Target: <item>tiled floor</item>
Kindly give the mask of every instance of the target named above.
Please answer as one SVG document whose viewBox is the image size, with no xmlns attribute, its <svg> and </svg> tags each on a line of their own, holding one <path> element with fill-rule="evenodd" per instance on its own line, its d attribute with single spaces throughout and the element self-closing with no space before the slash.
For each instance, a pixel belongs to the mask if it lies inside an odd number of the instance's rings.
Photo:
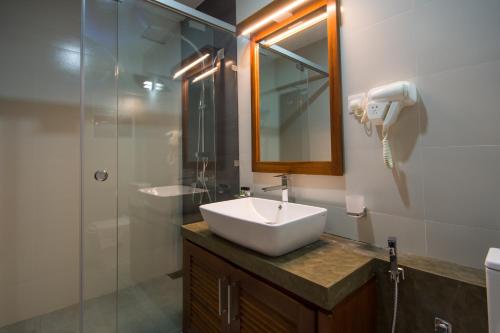
<svg viewBox="0 0 500 333">
<path fill-rule="evenodd" d="M 182 320 L 182 278 L 173 280 L 165 276 L 121 290 L 116 294 L 107 295 L 87 301 L 84 306 L 84 333 L 176 333 L 181 332 Z M 75 305 L 70 307 L 1 328 L 0 333 L 78 333 L 79 306 Z"/>
</svg>

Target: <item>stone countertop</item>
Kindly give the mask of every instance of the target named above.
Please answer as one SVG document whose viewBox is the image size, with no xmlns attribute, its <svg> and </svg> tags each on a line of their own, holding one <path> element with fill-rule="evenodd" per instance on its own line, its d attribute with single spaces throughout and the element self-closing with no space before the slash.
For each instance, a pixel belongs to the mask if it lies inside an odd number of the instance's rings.
<svg viewBox="0 0 500 333">
<path fill-rule="evenodd" d="M 309 245 L 279 257 L 270 257 L 262 255 L 219 237 L 209 231 L 208 226 L 205 222 L 199 222 L 182 226 L 182 234 L 184 238 L 206 249 L 240 267 L 326 310 L 330 310 L 348 295 L 360 287 L 375 275 L 375 265 L 387 263 L 387 250 L 328 234 L 323 234 L 320 240 Z M 483 287 L 485 286 L 485 279 L 483 271 L 433 259 L 406 254 L 399 254 L 399 264 L 404 267 L 408 267 L 463 282 Z"/>
</svg>

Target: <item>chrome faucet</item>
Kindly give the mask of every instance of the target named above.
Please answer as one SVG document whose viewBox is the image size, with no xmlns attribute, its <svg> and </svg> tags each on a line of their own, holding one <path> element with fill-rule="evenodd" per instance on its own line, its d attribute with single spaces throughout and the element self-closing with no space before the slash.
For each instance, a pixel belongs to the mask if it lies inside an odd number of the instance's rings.
<svg viewBox="0 0 500 333">
<path fill-rule="evenodd" d="M 266 192 L 277 190 L 281 190 L 282 192 L 282 202 L 288 202 L 288 179 L 289 175 L 287 174 L 281 174 L 273 177 L 280 177 L 281 179 L 281 185 L 271 186 L 262 188 L 263 191 Z"/>
</svg>

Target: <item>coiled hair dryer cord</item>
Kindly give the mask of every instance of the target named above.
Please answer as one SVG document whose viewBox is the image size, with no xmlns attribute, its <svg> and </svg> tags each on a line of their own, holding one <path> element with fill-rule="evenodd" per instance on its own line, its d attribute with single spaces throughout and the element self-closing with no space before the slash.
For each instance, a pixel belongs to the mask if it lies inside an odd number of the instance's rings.
<svg viewBox="0 0 500 333">
<path fill-rule="evenodd" d="M 393 160 L 390 143 L 389 144 L 388 135 L 388 130 L 383 130 L 383 137 L 382 141 L 383 147 L 383 159 L 385 164 L 388 168 L 392 169 L 394 165 Z"/>
</svg>

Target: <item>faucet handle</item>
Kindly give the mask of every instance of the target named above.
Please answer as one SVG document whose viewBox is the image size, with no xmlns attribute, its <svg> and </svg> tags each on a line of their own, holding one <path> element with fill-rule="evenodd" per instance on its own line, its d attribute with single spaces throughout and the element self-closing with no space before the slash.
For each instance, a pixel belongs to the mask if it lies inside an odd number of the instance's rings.
<svg viewBox="0 0 500 333">
<path fill-rule="evenodd" d="M 281 180 L 282 186 L 287 187 L 288 187 L 289 174 L 285 173 L 286 174 L 280 174 L 273 177 L 277 177 L 281 178 Z"/>
<path fill-rule="evenodd" d="M 273 176 L 277 178 L 279 177 L 280 178 L 286 178 L 291 174 L 285 173 L 284 174 L 280 174 Z"/>
<path fill-rule="evenodd" d="M 388 246 L 389 248 L 393 248 L 396 249 L 397 245 L 397 238 L 393 236 L 389 236 L 391 237 L 388 237 Z"/>
</svg>

